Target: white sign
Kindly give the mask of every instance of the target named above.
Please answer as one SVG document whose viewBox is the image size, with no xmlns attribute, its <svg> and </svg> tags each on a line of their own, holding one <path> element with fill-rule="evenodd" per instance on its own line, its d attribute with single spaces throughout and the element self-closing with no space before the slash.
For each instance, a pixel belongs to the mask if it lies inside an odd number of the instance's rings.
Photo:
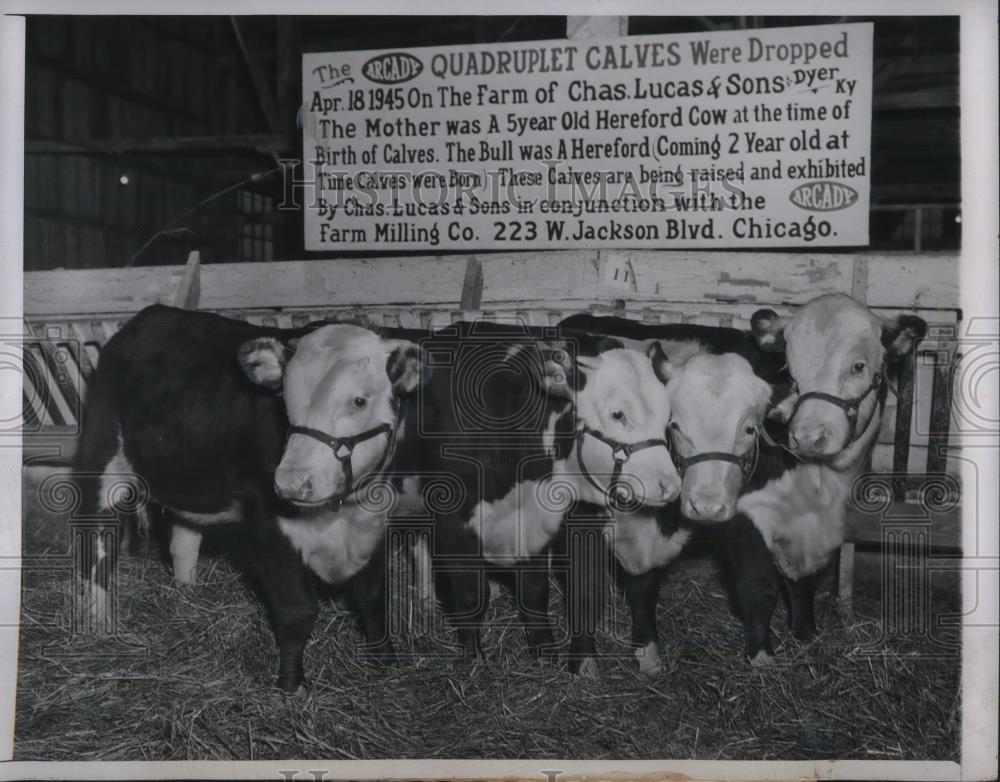
<svg viewBox="0 0 1000 782">
<path fill-rule="evenodd" d="M 300 187 L 307 250 L 411 250 L 629 247 L 642 248 L 804 247 L 868 244 L 873 24 L 867 23 L 653 36 L 303 55 L 303 138 L 306 180 Z"/>
</svg>

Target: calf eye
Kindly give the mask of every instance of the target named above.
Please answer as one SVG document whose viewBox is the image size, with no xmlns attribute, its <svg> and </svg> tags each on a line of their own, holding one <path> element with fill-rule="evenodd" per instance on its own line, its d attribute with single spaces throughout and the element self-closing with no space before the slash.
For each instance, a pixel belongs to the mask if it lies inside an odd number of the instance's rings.
<svg viewBox="0 0 1000 782">
<path fill-rule="evenodd" d="M 612 412 L 611 416 L 613 420 L 621 422 L 625 421 L 625 416 L 624 412 L 620 410 L 617 410 Z"/>
<path fill-rule="evenodd" d="M 754 435 L 756 432 L 756 427 L 752 425 L 750 425 L 746 427 L 745 432 L 747 435 Z"/>
<path fill-rule="evenodd" d="M 858 361 L 853 364 L 852 368 L 852 372 L 856 374 L 863 372 L 866 366 L 865 362 L 861 361 Z"/>
<path fill-rule="evenodd" d="M 671 430 L 679 433 L 680 429 L 679 424 L 675 421 L 670 421 L 669 425 Z"/>
<path fill-rule="evenodd" d="M 360 409 L 365 407 L 368 400 L 364 397 L 358 396 L 354 398 L 353 403 L 355 407 Z"/>
</svg>

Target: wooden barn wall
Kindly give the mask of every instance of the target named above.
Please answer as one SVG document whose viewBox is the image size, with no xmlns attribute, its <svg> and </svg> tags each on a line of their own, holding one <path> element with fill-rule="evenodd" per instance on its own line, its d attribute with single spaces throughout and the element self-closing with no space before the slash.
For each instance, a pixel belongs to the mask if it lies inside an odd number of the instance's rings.
<svg viewBox="0 0 1000 782">
<path fill-rule="evenodd" d="M 122 266 L 156 232 L 210 193 L 215 183 L 177 160 L 108 155 L 88 149 L 88 141 L 221 134 L 254 122 L 252 96 L 246 94 L 236 71 L 241 65 L 221 43 L 217 49 L 210 38 L 198 41 L 197 31 L 185 29 L 184 36 L 170 33 L 170 21 L 127 17 L 44 17 L 30 17 L 27 28 L 26 138 L 30 141 L 25 163 L 25 270 Z M 182 262 L 189 248 L 197 245 L 208 255 L 231 259 L 239 256 L 239 229 L 224 222 L 217 228 L 204 218 L 193 225 L 197 237 L 181 235 L 152 244 L 136 262 L 146 266 Z M 32 151 L 31 142 L 50 142 L 42 152 Z M 228 97 L 224 112 L 216 109 L 220 95 Z"/>
</svg>

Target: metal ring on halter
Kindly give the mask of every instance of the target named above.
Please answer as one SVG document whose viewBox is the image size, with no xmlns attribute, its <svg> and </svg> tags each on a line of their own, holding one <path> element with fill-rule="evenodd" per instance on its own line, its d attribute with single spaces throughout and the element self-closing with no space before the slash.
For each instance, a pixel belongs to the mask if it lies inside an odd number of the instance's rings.
<svg viewBox="0 0 1000 782">
<path fill-rule="evenodd" d="M 841 408 L 844 412 L 849 424 L 849 430 L 846 448 L 854 443 L 860 406 L 872 392 L 877 392 L 877 403 L 884 403 L 887 389 L 883 367 L 875 373 L 869 386 L 861 395 L 847 399 L 823 392 L 812 391 L 800 395 L 796 401 L 788 421 L 792 420 L 803 402 L 809 399 L 820 399 Z"/>
<path fill-rule="evenodd" d="M 625 443 L 606 436 L 599 431 L 595 430 L 580 422 L 577 429 L 577 457 L 583 474 L 592 485 L 613 503 L 622 503 L 626 498 L 622 498 L 619 484 L 623 466 L 633 453 L 651 447 L 662 446 L 669 451 L 670 447 L 665 439 L 650 438 L 636 443 Z M 600 485 L 587 468 L 583 458 L 583 443 L 585 435 L 589 435 L 611 448 L 614 465 L 608 487 L 606 489 Z"/>
<path fill-rule="evenodd" d="M 750 449 L 741 455 L 724 452 L 713 451 L 705 452 L 688 457 L 684 457 L 678 453 L 672 438 L 670 451 L 676 468 L 682 479 L 687 469 L 700 462 L 711 461 L 723 461 L 737 464 L 740 468 L 744 485 L 748 482 L 756 467 L 759 453 L 759 428 L 755 428 L 753 444 Z"/>
<path fill-rule="evenodd" d="M 353 450 L 358 444 L 382 434 L 387 434 L 387 444 L 377 465 L 364 479 L 381 471 L 394 445 L 395 437 L 395 428 L 390 424 L 385 423 L 351 436 L 336 437 L 320 430 L 302 426 L 293 425 L 289 427 L 288 434 L 289 439 L 293 434 L 300 434 L 316 440 L 331 448 L 343 468 L 346 482 L 344 491 L 330 497 L 327 503 L 331 510 L 339 510 L 346 498 L 358 490 L 361 486 L 353 486 L 353 470 L 351 460 Z"/>
</svg>

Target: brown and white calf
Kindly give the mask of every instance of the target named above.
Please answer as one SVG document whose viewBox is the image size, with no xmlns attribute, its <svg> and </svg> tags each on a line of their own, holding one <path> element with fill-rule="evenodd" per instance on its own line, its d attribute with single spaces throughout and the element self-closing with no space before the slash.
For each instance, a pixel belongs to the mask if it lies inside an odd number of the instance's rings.
<svg viewBox="0 0 1000 782">
<path fill-rule="evenodd" d="M 177 580 L 192 581 L 202 530 L 219 524 L 237 525 L 238 534 L 228 536 L 234 558 L 259 584 L 274 627 L 280 658 L 279 686 L 292 691 L 304 682 L 303 650 L 319 609 L 311 573 L 332 584 L 346 584 L 354 593 L 371 652 L 381 656 L 393 655 L 385 626 L 383 549 L 386 510 L 367 495 L 391 461 L 402 433 L 399 409 L 421 380 L 421 354 L 415 344 L 385 339 L 366 329 L 336 324 L 293 330 L 269 329 L 209 314 L 153 306 L 129 321 L 106 345 L 90 387 L 76 466 L 86 513 L 107 518 L 112 482 L 140 484 L 151 502 L 165 510 L 175 525 L 172 549 Z M 115 547 L 99 545 L 80 549 L 88 609 L 99 624 L 107 610 L 107 589 L 114 570 Z"/>
</svg>

